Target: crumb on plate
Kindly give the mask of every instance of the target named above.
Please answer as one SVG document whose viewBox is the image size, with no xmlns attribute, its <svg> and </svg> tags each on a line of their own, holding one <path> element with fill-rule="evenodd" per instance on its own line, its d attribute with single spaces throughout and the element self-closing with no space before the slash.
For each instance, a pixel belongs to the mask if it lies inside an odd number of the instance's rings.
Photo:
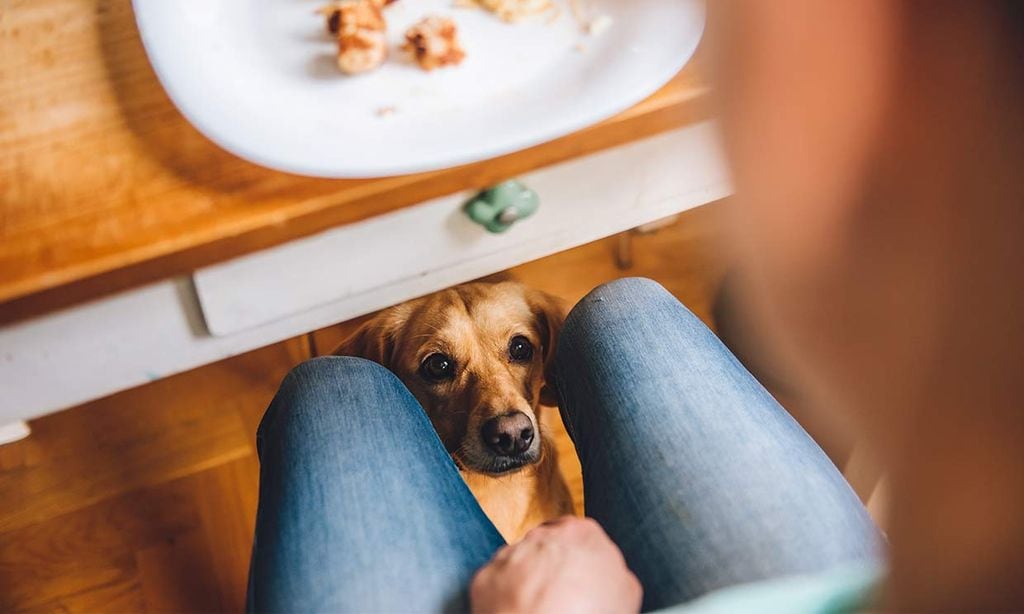
<svg viewBox="0 0 1024 614">
<path fill-rule="evenodd" d="M 549 0 L 470 0 L 477 6 L 488 10 L 494 13 L 502 20 L 508 22 L 516 22 L 531 16 L 543 13 L 553 9 L 557 10 L 557 6 Z"/>
<path fill-rule="evenodd" d="M 402 48 L 411 53 L 421 68 L 428 71 L 438 67 L 458 64 L 465 58 L 465 53 L 458 38 L 457 28 L 454 21 L 449 18 L 437 16 L 429 16 L 422 19 L 407 30 L 405 34 L 405 43 Z"/>
<path fill-rule="evenodd" d="M 598 36 L 605 32 L 613 25 L 614 21 L 609 15 L 599 15 L 589 22 L 586 28 L 588 33 L 592 36 Z"/>
</svg>

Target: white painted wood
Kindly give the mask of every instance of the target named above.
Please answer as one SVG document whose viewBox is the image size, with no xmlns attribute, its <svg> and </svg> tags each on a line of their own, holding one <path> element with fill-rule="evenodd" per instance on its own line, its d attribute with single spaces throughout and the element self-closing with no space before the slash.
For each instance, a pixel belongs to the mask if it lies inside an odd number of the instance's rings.
<svg viewBox="0 0 1024 614">
<path fill-rule="evenodd" d="M 244 314 L 250 327 L 219 336 L 208 333 L 190 277 L 168 280 L 0 328 L 0 424 L 38 416 L 250 350 L 615 233 L 728 195 L 729 186 L 712 125 L 701 124 L 530 174 L 527 180 L 543 193 L 542 211 L 555 210 L 526 221 L 506 238 L 478 233 L 454 213 L 460 201 L 456 198 L 439 199 L 404 211 L 422 223 L 377 227 L 379 244 L 391 251 L 430 256 L 416 247 L 433 233 L 451 233 L 451 241 L 461 241 L 473 258 L 447 258 L 431 267 L 417 267 L 415 275 L 392 275 L 376 286 L 362 278 L 357 292 L 332 298 L 313 295 L 313 302 L 327 300 L 296 314 L 276 316 L 294 307 L 287 301 L 273 303 L 275 309 Z M 286 260 L 307 249 L 286 245 L 239 261 L 275 263 L 277 252 Z M 297 268 L 332 271 L 331 258 L 342 257 L 329 252 L 313 260 L 297 262 Z M 371 268 L 380 251 L 352 255 L 352 266 Z M 435 208 L 439 218 L 419 218 L 419 208 Z M 276 286 L 253 279 L 248 282 L 273 291 Z M 478 247 L 493 239 L 498 240 L 490 251 Z M 570 216 L 555 215 L 562 206 L 574 213 Z M 216 320 L 231 328 L 232 319 Z M 405 261 L 391 261 L 393 266 L 406 266 Z M 269 316 L 279 318 L 253 326 Z M 308 240 L 315 246 L 323 237 Z M 393 220 L 401 211 L 384 218 Z M 301 273 L 284 271 L 299 278 Z"/>
<path fill-rule="evenodd" d="M 16 421 L 11 423 L 0 425 L 0 445 L 11 443 L 23 439 L 31 434 L 31 430 L 28 424 L 23 421 Z"/>
<path fill-rule="evenodd" d="M 654 217 L 694 206 L 723 195 L 721 167 L 711 172 L 708 162 L 713 159 L 707 143 L 694 144 L 712 136 L 706 127 L 673 132 L 524 175 L 520 179 L 539 194 L 541 205 L 537 213 L 501 234 L 490 233 L 467 218 L 461 208 L 472 192 L 443 197 L 412 207 L 339 228 L 197 271 L 193 276 L 206 322 L 213 335 L 228 335 L 342 299 L 431 276 L 444 269 L 464 270 L 470 275 L 519 262 L 648 222 Z M 484 270 L 476 261 L 493 263 Z M 343 317 L 359 315 L 349 311 Z"/>
</svg>

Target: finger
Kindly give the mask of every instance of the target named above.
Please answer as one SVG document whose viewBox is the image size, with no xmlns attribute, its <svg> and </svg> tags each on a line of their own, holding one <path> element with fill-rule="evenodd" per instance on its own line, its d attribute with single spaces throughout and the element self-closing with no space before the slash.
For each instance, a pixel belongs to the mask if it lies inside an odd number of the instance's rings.
<svg viewBox="0 0 1024 614">
<path fill-rule="evenodd" d="M 574 521 L 579 519 L 573 516 L 563 516 L 545 522 L 535 527 L 528 532 L 521 541 L 525 541 L 531 537 L 535 538 L 549 535 L 554 532 L 557 532 L 567 526 L 571 526 Z"/>
<path fill-rule="evenodd" d="M 510 547 L 510 551 L 505 561 L 506 566 L 513 566 L 529 560 L 537 555 L 545 540 L 536 538 L 529 540 L 525 539 Z"/>
<path fill-rule="evenodd" d="M 572 516 L 564 516 L 540 525 L 532 530 L 524 537 L 523 541 L 548 540 L 578 537 L 584 534 L 588 529 L 589 525 L 592 521 Z"/>
<path fill-rule="evenodd" d="M 491 562 L 500 564 L 507 561 L 511 553 L 513 547 L 510 545 L 506 545 L 499 548 L 496 552 L 492 558 Z"/>
<path fill-rule="evenodd" d="M 469 595 L 471 604 L 473 609 L 477 610 L 482 603 L 486 602 L 486 598 L 488 594 L 492 589 L 493 583 L 493 572 L 489 567 L 485 567 L 477 572 L 471 580 L 469 588 Z"/>
<path fill-rule="evenodd" d="M 549 520 L 542 523 L 537 527 L 543 527 L 560 526 L 578 519 L 578 517 L 571 515 L 564 515 Z"/>
<path fill-rule="evenodd" d="M 473 576 L 470 583 L 470 588 L 471 594 L 480 590 L 488 584 L 494 573 L 493 567 L 489 564 L 477 570 Z"/>
<path fill-rule="evenodd" d="M 590 541 L 599 541 L 608 540 L 607 534 L 598 522 L 592 518 L 588 517 L 573 517 L 572 519 L 560 525 L 564 530 L 573 532 L 578 537 Z"/>
<path fill-rule="evenodd" d="M 535 549 L 539 547 L 543 544 L 552 542 L 560 539 L 560 529 L 553 527 L 546 527 L 542 528 L 535 528 L 530 532 L 517 544 L 528 548 Z"/>
</svg>

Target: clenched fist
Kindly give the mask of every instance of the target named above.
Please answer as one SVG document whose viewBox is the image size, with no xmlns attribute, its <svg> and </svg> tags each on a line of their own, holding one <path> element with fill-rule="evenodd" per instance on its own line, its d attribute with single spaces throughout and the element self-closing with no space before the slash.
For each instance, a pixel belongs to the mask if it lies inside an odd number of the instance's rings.
<svg viewBox="0 0 1024 614">
<path fill-rule="evenodd" d="M 594 520 L 567 516 L 533 529 L 519 543 L 504 547 L 497 552 L 492 560 L 477 573 L 471 585 L 470 596 L 473 613 L 480 614 L 589 614 L 639 612 L 643 587 L 627 567 L 621 551 Z"/>
</svg>

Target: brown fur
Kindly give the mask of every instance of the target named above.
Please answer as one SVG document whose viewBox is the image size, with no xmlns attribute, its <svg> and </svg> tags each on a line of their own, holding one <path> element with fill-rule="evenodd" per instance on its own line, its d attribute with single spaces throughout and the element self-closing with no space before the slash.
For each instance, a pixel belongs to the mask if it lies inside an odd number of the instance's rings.
<svg viewBox="0 0 1024 614">
<path fill-rule="evenodd" d="M 425 409 L 447 450 L 452 454 L 468 486 L 503 536 L 510 542 L 518 540 L 527 530 L 547 520 L 573 511 L 571 499 L 557 465 L 556 451 L 540 420 L 539 405 L 557 403 L 551 369 L 558 336 L 565 314 L 556 298 L 513 282 L 465 284 L 382 311 L 352 334 L 334 353 L 359 356 L 378 362 L 397 374 Z M 536 433 L 529 464 L 504 472 L 482 440 L 480 428 L 489 418 L 518 410 L 530 417 Z M 429 381 L 420 372 L 422 361 L 435 351 L 451 356 L 457 366 L 452 380 L 439 383 Z M 524 335 L 535 348 L 531 361 L 519 363 L 509 359 L 508 344 L 513 336 Z"/>
</svg>

